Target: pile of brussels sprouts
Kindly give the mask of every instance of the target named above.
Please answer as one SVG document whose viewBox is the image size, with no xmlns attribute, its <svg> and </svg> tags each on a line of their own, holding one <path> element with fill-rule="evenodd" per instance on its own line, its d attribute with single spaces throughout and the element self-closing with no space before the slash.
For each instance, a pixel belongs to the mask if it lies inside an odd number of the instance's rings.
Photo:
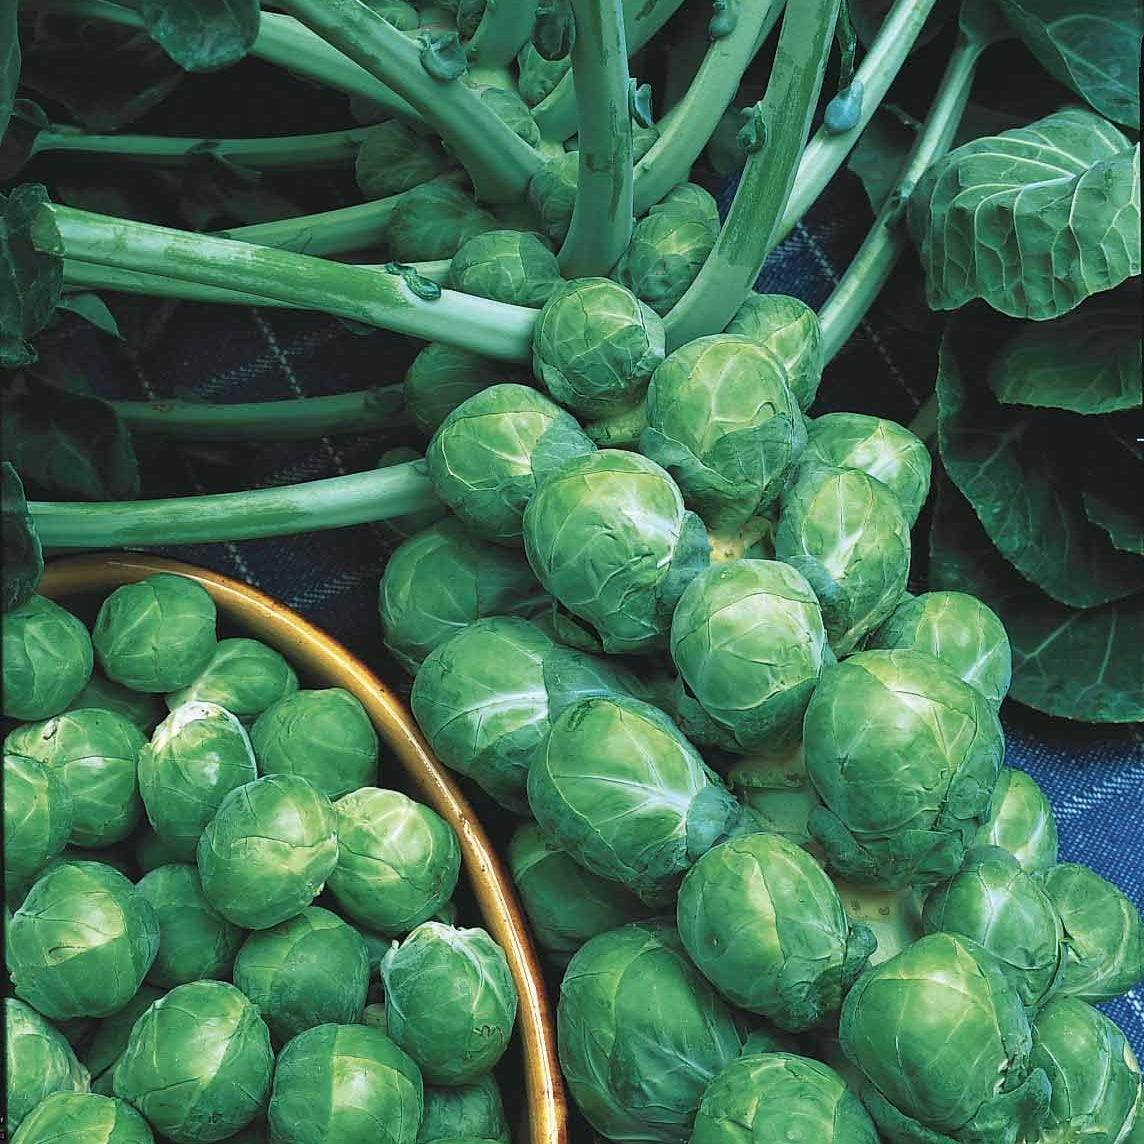
<svg viewBox="0 0 1144 1144">
<path fill-rule="evenodd" d="M 297 674 L 277 651 L 251 638 L 217 638 L 215 603 L 197 582 L 165 572 L 117 589 L 102 603 L 92 631 L 66 609 L 37 594 L 3 620 L 4 801 L 5 926 L 9 993 L 5 1000 L 6 1130 L 14 1144 L 122 1144 L 240 1142 L 244 1144 L 427 1144 L 438 1140 L 509 1144 L 506 1115 L 492 1071 L 509 1045 L 518 997 L 503 951 L 483 929 L 457 927 L 454 901 L 462 857 L 454 831 L 435 811 L 380 783 L 378 738 L 362 705 L 344 689 L 300 689 Z"/>
</svg>

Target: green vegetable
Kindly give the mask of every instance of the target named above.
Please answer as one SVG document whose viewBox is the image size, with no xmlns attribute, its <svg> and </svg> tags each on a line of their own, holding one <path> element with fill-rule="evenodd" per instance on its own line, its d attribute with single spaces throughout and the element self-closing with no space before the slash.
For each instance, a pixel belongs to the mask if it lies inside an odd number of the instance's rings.
<svg viewBox="0 0 1144 1144">
<path fill-rule="evenodd" d="M 745 336 L 774 355 L 786 369 L 788 384 L 803 411 L 810 407 L 817 392 L 824 364 L 821 327 L 814 311 L 799 299 L 779 294 L 756 294 L 752 293 L 742 304 L 723 332 L 732 335 Z"/>
<path fill-rule="evenodd" d="M 470 1138 L 493 1141 L 497 1144 L 509 1144 L 510 1135 L 500 1091 L 492 1074 L 486 1074 L 471 1084 L 451 1087 L 426 1087 L 424 1094 L 424 1112 L 417 1138 L 418 1144 L 426 1144 L 454 1138 Z"/>
<path fill-rule="evenodd" d="M 3 763 L 4 871 L 6 897 L 14 895 L 62 852 L 72 831 L 74 816 L 72 797 L 59 774 L 36 760 L 5 751 Z"/>
<path fill-rule="evenodd" d="M 92 642 L 87 630 L 77 618 L 52 601 L 34 594 L 18 607 L 6 611 L 2 616 L 3 714 L 16 719 L 33 720 L 48 718 L 66 709 L 89 680 L 92 669 Z"/>
<path fill-rule="evenodd" d="M 233 983 L 256 1005 L 269 1028 L 274 1043 L 281 1046 L 305 1030 L 328 1024 L 349 1024 L 361 1021 L 367 995 L 369 962 L 365 941 L 359 933 L 335 914 L 318 907 L 307 907 L 296 915 L 269 928 L 249 933 L 239 950 L 233 966 Z"/>
<path fill-rule="evenodd" d="M 197 859 L 204 894 L 212 906 L 228 921 L 247 929 L 266 929 L 296 915 L 313 901 L 334 869 L 339 855 L 335 813 L 328 799 L 304 777 L 282 774 L 258 779 L 229 792 L 204 830 L 197 845 Z"/>
<path fill-rule="evenodd" d="M 138 691 L 169 692 L 190 685 L 210 661 L 216 650 L 216 608 L 208 592 L 193 580 L 169 573 L 158 573 L 138 582 L 120 586 L 102 602 L 91 637 L 102 671 L 113 681 Z"/>
<path fill-rule="evenodd" d="M 517 1012 L 517 992 L 503 951 L 483 929 L 461 929 L 429 920 L 416 928 L 381 960 L 380 973 L 386 999 L 389 1036 L 416 1061 L 427 1083 L 455 1085 L 469 1083 L 495 1066 L 508 1045 Z M 448 1005 L 441 1005 L 443 996 L 449 999 Z"/>
<path fill-rule="evenodd" d="M 449 169 L 449 160 L 437 142 L 430 136 L 414 130 L 408 125 L 397 120 L 388 120 L 367 129 L 357 153 L 354 170 L 357 185 L 367 199 L 380 199 L 403 192 L 430 181 Z"/>
<path fill-rule="evenodd" d="M 69 711 L 84 709 L 99 709 L 113 712 L 124 717 L 148 737 L 168 711 L 158 696 L 137 692 L 109 680 L 98 672 L 93 672 L 89 680 L 68 707 Z"/>
<path fill-rule="evenodd" d="M 14 998 L 5 997 L 5 1070 L 6 1078 L 5 1129 L 10 1137 L 28 1114 L 50 1095 L 59 1092 L 86 1092 L 89 1084 L 88 1071 L 79 1062 L 64 1036 L 30 1006 Z"/>
<path fill-rule="evenodd" d="M 3 612 L 21 606 L 33 596 L 43 574 L 44 568 L 42 549 L 29 513 L 22 483 L 13 465 L 7 460 L 0 463 L 0 521 L 2 525 L 4 564 L 2 572 L 3 586 Z M 15 8 L 9 5 L 14 18 Z"/>
<path fill-rule="evenodd" d="M 527 200 L 539 220 L 543 234 L 554 244 L 563 243 L 567 236 L 575 204 L 579 167 L 579 155 L 577 151 L 569 151 L 548 160 L 532 177 L 527 187 Z"/>
<path fill-rule="evenodd" d="M 511 369 L 472 352 L 439 342 L 431 342 L 419 351 L 405 374 L 403 389 L 404 405 L 414 424 L 428 437 L 434 432 L 449 413 L 466 399 L 496 383 L 510 380 Z"/>
<path fill-rule="evenodd" d="M 1049 801 L 1035 781 L 1024 771 L 1002 766 L 994 792 L 989 817 L 980 829 L 974 841 L 974 846 L 995 846 L 1010 852 L 1026 871 L 1032 872 L 1045 871 L 1057 864 L 1058 852 L 1057 828 Z"/>
<path fill-rule="evenodd" d="M 184 688 L 165 697 L 170 711 L 187 702 L 213 703 L 223 707 L 243 721 L 252 721 L 275 702 L 298 689 L 298 679 L 293 669 L 281 654 L 259 641 L 245 638 L 233 638 L 219 641 L 210 660 L 197 678 Z"/>
<path fill-rule="evenodd" d="M 26 1119 L 20 1131 L 12 1138 L 15 1144 L 153 1144 L 154 1137 L 147 1123 L 134 1108 L 120 1100 L 87 1092 L 81 1093 L 57 1093 L 44 1100 Z"/>
<path fill-rule="evenodd" d="M 363 786 L 376 782 L 378 773 L 378 736 L 360 700 L 340 687 L 320 690 L 296 691 L 274 702 L 258 718 L 249 734 L 260 774 L 296 775 L 307 780 L 331 800 Z"/>
<path fill-rule="evenodd" d="M 406 191 L 391 209 L 384 233 L 384 240 L 393 258 L 400 262 L 410 262 L 452 258 L 467 241 L 476 235 L 496 229 L 496 219 L 476 205 L 471 197 L 450 183 L 429 181 Z"/>
<path fill-rule="evenodd" d="M 518 71 L 517 82 L 517 89 L 527 104 L 534 107 L 549 95 L 569 70 L 570 60 L 566 57 L 549 60 L 542 56 L 529 41 L 521 48 L 517 58 Z"/>
<path fill-rule="evenodd" d="M 522 306 L 541 307 L 561 280 L 559 263 L 548 245 L 535 233 L 508 230 L 492 230 L 473 237 L 464 242 L 452 257 L 449 272 L 449 283 L 452 288 L 476 296 Z"/>
<path fill-rule="evenodd" d="M 114 1068 L 127 1046 L 135 1022 L 165 991 L 144 982 L 132 998 L 121 1008 L 99 1022 L 83 1057 L 84 1064 L 90 1071 L 92 1079 L 92 1090 L 103 1095 L 113 1095 L 113 1082 Z"/>
</svg>

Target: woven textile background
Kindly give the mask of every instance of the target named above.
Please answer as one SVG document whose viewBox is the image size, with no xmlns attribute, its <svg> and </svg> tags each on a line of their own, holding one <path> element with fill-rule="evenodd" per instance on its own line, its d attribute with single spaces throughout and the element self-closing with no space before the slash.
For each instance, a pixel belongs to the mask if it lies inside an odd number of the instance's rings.
<svg viewBox="0 0 1144 1144">
<path fill-rule="evenodd" d="M 336 320 L 309 313 L 181 305 L 152 345 L 125 370 L 88 328 L 68 328 L 67 337 L 91 340 L 82 346 L 95 390 L 105 397 L 195 397 L 219 402 L 263 400 L 335 393 L 399 380 L 416 347 L 384 334 L 358 335 Z M 1140 909 L 1144 906 L 1144 744 L 1139 729 L 1073 728 L 1009 706 L 1003 714 L 1008 740 L 1007 764 L 1030 771 L 1051 798 L 1060 827 L 1061 861 L 1083 861 L 1122 887 Z M 376 602 L 378 580 L 393 541 L 383 526 L 365 526 L 286 539 L 174 548 L 168 554 L 227 573 L 256 586 L 323 626 L 394 683 L 405 683 L 381 647 Z M 917 306 L 902 292 L 891 289 L 828 370 L 815 412 L 845 409 L 876 413 L 907 421 L 933 386 L 937 342 L 917 333 Z M 298 443 L 230 446 L 200 458 L 193 456 L 146 487 L 147 495 L 276 485 L 353 472 L 374 465 L 389 441 L 365 435 Z M 759 288 L 793 294 L 818 307 L 864 236 L 871 217 L 858 181 L 844 175 L 768 262 Z M 1105 1007 L 1144 1058 L 1144 990 Z M 910 587 L 924 589 L 923 568 Z"/>
</svg>

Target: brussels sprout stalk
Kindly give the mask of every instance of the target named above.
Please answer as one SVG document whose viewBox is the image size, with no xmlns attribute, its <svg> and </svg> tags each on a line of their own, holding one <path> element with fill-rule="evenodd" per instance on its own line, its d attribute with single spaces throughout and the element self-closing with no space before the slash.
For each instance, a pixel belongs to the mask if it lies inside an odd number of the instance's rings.
<svg viewBox="0 0 1144 1144">
<path fill-rule="evenodd" d="M 471 76 L 475 68 L 486 69 L 504 68 L 512 62 L 530 36 L 537 0 L 498 0 L 486 5 L 477 29 L 467 46 Z"/>
</svg>

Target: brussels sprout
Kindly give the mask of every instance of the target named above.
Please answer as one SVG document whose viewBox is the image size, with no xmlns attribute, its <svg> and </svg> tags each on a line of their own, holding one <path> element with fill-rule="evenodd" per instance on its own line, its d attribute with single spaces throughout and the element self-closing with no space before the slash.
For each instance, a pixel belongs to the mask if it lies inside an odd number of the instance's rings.
<svg viewBox="0 0 1144 1144">
<path fill-rule="evenodd" d="M 684 872 L 713 845 L 741 827 L 745 816 L 742 808 L 666 715 L 643 701 L 617 695 L 582 699 L 564 709 L 538 748 L 528 776 L 528 797 L 533 814 L 544 832 L 588 870 L 626 886 L 650 906 L 668 904 Z"/>
<path fill-rule="evenodd" d="M 1044 871 L 1057 864 L 1058 856 L 1058 839 L 1057 828 L 1050 803 L 1036 782 L 1026 772 L 1002 766 L 994 792 L 989 817 L 980 829 L 974 841 L 975 846 L 997 846 L 1010 852 L 1030 872 Z"/>
<path fill-rule="evenodd" d="M 5 997 L 5 1072 L 6 1078 L 5 1129 L 10 1136 L 30 1112 L 53 1092 L 86 1092 L 89 1085 L 89 1072 L 80 1064 L 67 1040 L 33 1008 L 14 998 Z"/>
<path fill-rule="evenodd" d="M 492 385 L 510 380 L 512 371 L 500 362 L 495 362 L 469 351 L 440 343 L 429 343 L 415 357 L 404 376 L 403 397 L 405 407 L 414 424 L 427 436 L 433 433 L 449 413 L 468 398 Z"/>
<path fill-rule="evenodd" d="M 71 832 L 74 819 L 72 797 L 57 773 L 36 760 L 5 752 L 3 761 L 4 873 L 6 896 L 13 896 L 63 851 Z"/>
<path fill-rule="evenodd" d="M 354 174 L 358 187 L 366 199 L 380 199 L 406 191 L 428 182 L 449 169 L 450 161 L 435 137 L 415 130 L 398 120 L 391 119 L 370 127 L 363 137 L 356 156 Z"/>
<path fill-rule="evenodd" d="M 1083 1140 L 1087 1144 L 1126 1144 L 1134 1138 L 1128 1134 L 1134 1125 L 1144 1124 L 1144 1093 L 1139 1065 L 1121 1030 L 1106 1016 L 1077 998 L 1056 997 L 1033 1020 L 1032 1066 L 1044 1069 L 1053 1088 L 1048 1117 L 1040 1139 L 1051 1141 Z"/>
<path fill-rule="evenodd" d="M 1063 994 L 1093 1003 L 1114 998 L 1132 989 L 1144 979 L 1144 923 L 1132 902 L 1115 886 L 1087 867 L 1067 862 L 1039 874 L 1042 886 L 1061 916 L 1068 953 L 1061 990 Z"/>
<path fill-rule="evenodd" d="M 685 183 L 671 192 L 635 225 L 629 244 L 614 270 L 615 279 L 662 316 L 672 309 L 692 283 L 713 247 L 719 228 L 719 217 L 714 199 L 704 189 Z"/>
<path fill-rule="evenodd" d="M 209 662 L 197 678 L 187 687 L 166 696 L 167 707 L 172 710 L 186 702 L 206 702 L 222 706 L 243 721 L 252 721 L 278 700 L 298 690 L 297 674 L 281 654 L 258 640 L 243 638 L 232 638 L 219 641 Z"/>
<path fill-rule="evenodd" d="M 1043 1069 L 1031 1067 L 1032 1034 L 1019 995 L 995 959 L 970 939 L 948 934 L 932 934 L 860 976 L 843 1004 L 840 1028 L 840 1047 L 867 1079 L 862 1098 L 883 1133 L 890 1139 L 1009 1143 L 1036 1137 L 1049 1103 L 1049 1083 Z"/>
<path fill-rule="evenodd" d="M 660 1141 L 664 1144 L 685 1144 L 702 1094 L 714 1076 L 739 1055 L 742 1040 L 732 1013 L 687 958 L 674 928 L 663 919 L 634 923 L 592 938 L 572 958 L 560 987 L 557 1018 L 560 1063 L 572 1095 L 587 1120 L 603 1135 L 614 1141 Z"/>
<path fill-rule="evenodd" d="M 772 355 L 745 338 L 726 335 L 698 338 L 676 350 L 654 371 L 647 394 L 646 413 L 648 426 L 640 436 L 640 451 L 663 466 L 678 483 L 687 503 L 718 533 L 734 533 L 753 516 L 769 507 L 777 498 L 807 440 L 802 416 L 786 383 L 785 370 Z"/>
<path fill-rule="evenodd" d="M 196 849 L 204 896 L 224 918 L 245 929 L 267 929 L 301 912 L 318 895 L 338 861 L 335 812 L 329 800 L 305 778 L 285 774 L 264 776 L 229 793 L 202 834 Z"/>
<path fill-rule="evenodd" d="M 113 1076 L 114 1068 L 126 1047 L 136 1020 L 157 1000 L 164 995 L 164 991 L 145 982 L 124 1006 L 99 1022 L 91 1042 L 84 1055 L 84 1064 L 89 1069 L 92 1080 L 92 1090 L 105 1095 L 113 1095 Z"/>
<path fill-rule="evenodd" d="M 856 413 L 830 413 L 809 422 L 806 460 L 828 467 L 859 469 L 888 486 L 898 498 L 909 527 L 915 523 L 929 491 L 932 465 L 931 457 L 923 441 L 907 429 L 893 421 Z"/>
<path fill-rule="evenodd" d="M 568 151 L 549 160 L 530 179 L 526 192 L 527 200 L 538 217 L 543 234 L 555 245 L 562 244 L 568 232 L 575 204 L 579 165 L 578 152 Z"/>
<path fill-rule="evenodd" d="M 646 916 L 648 909 L 621 885 L 594 874 L 573 860 L 571 856 L 548 840 L 535 823 L 523 823 L 512 835 L 508 851 L 510 871 L 537 943 L 561 965 L 590 938 Z"/>
<path fill-rule="evenodd" d="M 260 773 L 295 775 L 306 779 L 331 800 L 358 788 L 376 782 L 378 775 L 378 736 L 360 700 L 341 688 L 297 691 L 277 701 L 258 718 L 251 730 L 251 741 Z"/>
<path fill-rule="evenodd" d="M 514 1026 L 518 1000 L 516 988 L 503 951 L 483 929 L 461 929 L 429 920 L 416 928 L 384 957 L 379 968 L 385 993 L 390 1036 L 416 1061 L 427 1083 L 453 1085 L 469 1083 L 494 1067 L 506 1049 Z"/>
<path fill-rule="evenodd" d="M 204 828 L 229 792 L 256 778 L 255 756 L 247 732 L 236 717 L 215 704 L 189 703 L 175 709 L 156 729 L 149 743 L 140 750 L 138 779 L 140 792 L 149 822 L 178 860 L 190 860 Z"/>
<path fill-rule="evenodd" d="M 152 984 L 167 988 L 202 979 L 227 979 L 242 940 L 241 931 L 216 912 L 204 896 L 198 871 L 190 864 L 173 864 L 161 866 L 145 875 L 138 883 L 138 891 L 152 904 L 159 927 L 159 952 L 146 977 Z"/>
<path fill-rule="evenodd" d="M 492 230 L 469 239 L 458 250 L 450 263 L 450 286 L 465 293 L 511 304 L 540 308 L 561 280 L 559 264 L 549 246 L 534 233 L 507 230 Z"/>
<path fill-rule="evenodd" d="M 396 791 L 364 787 L 340 798 L 335 804 L 338 851 L 338 864 L 329 877 L 328 888 L 344 913 L 355 921 L 384 935 L 404 934 L 428 919 L 450 898 L 457 884 L 461 858 L 458 840 L 451 827 L 433 810 Z"/>
<path fill-rule="evenodd" d="M 273 1063 L 269 1032 L 256 1007 L 234 985 L 216 981 L 201 981 L 178 986 L 153 1003 L 136 1022 L 114 1075 L 115 1095 L 133 1104 L 157 1130 L 176 1144 L 208 1144 L 225 1139 L 252 1121 L 266 1105 Z"/>
<path fill-rule="evenodd" d="M 91 677 L 93 660 L 92 641 L 86 628 L 75 616 L 45 597 L 34 595 L 21 605 L 4 613 L 2 619 L 2 708 L 4 716 L 24 720 L 39 720 L 58 714 L 69 706 Z"/>
<path fill-rule="evenodd" d="M 484 616 L 528 612 L 545 599 L 526 562 L 518 554 L 475 538 L 456 519 L 445 518 L 400 545 L 389 557 L 379 587 L 379 608 L 384 644 L 409 674 L 415 674 L 423 659 L 447 638 Z"/>
<path fill-rule="evenodd" d="M 488 107 L 527 144 L 534 147 L 540 143 L 540 132 L 527 103 L 515 91 L 500 87 L 491 86 L 480 89 L 480 101 Z M 462 21 L 462 11 L 468 4 L 474 10 L 468 18 L 476 17 L 472 27 L 474 33 L 485 8 L 485 0 L 461 0 L 458 23 L 463 37 L 467 34 Z"/>
<path fill-rule="evenodd" d="M 819 385 L 824 364 L 821 328 L 815 311 L 798 299 L 780 294 L 752 294 L 743 303 L 725 329 L 725 333 L 745 336 L 775 355 L 786 369 L 789 385 L 801 409 L 806 410 L 812 404 Z"/>
<path fill-rule="evenodd" d="M 124 717 L 146 735 L 150 735 L 154 728 L 168 711 L 158 696 L 135 691 L 113 682 L 95 670 L 89 680 L 69 705 L 67 710 L 96 709 L 111 711 Z"/>
<path fill-rule="evenodd" d="M 555 643 L 534 624 L 514 617 L 492 617 L 474 622 L 444 642 L 427 657 L 418 672 L 411 694 L 411 707 L 419 725 L 438 757 L 450 768 L 473 779 L 497 801 L 511 810 L 524 811 L 527 807 L 525 781 L 534 750 L 560 711 L 575 699 L 590 695 L 627 693 L 634 684 L 621 669 Z"/>
<path fill-rule="evenodd" d="M 867 1111 L 835 1070 L 818 1061 L 783 1051 L 743 1056 L 729 1063 L 715 1078 L 704 1093 L 697 1114 L 689 1144 L 733 1144 L 787 1140 L 804 1140 L 822 1144 L 878 1144 L 879 1137 Z"/>
<path fill-rule="evenodd" d="M 18 727 L 5 738 L 5 750 L 39 761 L 58 777 L 71 796 L 74 818 L 69 840 L 81 847 L 102 847 L 116 843 L 130 834 L 140 818 L 142 809 L 137 786 L 137 770 L 140 750 L 146 742 L 143 733 L 123 716 L 100 709 L 77 709 L 42 722 Z"/>
<path fill-rule="evenodd" d="M 903 649 L 928 652 L 947 664 L 966 682 L 980 692 L 995 709 L 999 708 L 1009 688 L 1012 667 L 1010 644 L 1003 625 L 993 610 L 975 597 L 961 592 L 937 591 L 904 598 L 886 621 L 866 642 L 866 648 Z"/>
<path fill-rule="evenodd" d="M 680 722 L 685 733 L 700 742 L 710 742 L 740 754 L 763 750 L 775 755 L 789 749 L 801 739 L 803 716 L 829 652 L 819 602 L 803 576 L 790 566 L 775 561 L 743 560 L 712 565 L 693 579 L 682 594 L 674 612 L 671 629 L 671 655 L 686 686 L 678 701 Z"/>
<path fill-rule="evenodd" d="M 543 586 L 572 613 L 594 626 L 606 652 L 621 653 L 655 650 L 665 645 L 674 607 L 687 583 L 708 563 L 708 536 L 698 518 L 686 510 L 680 492 L 666 472 L 652 461 L 624 450 L 601 450 L 569 462 L 537 491 L 524 512 L 524 535 L 527 560 Z"/>
<path fill-rule="evenodd" d="M 517 89 L 528 106 L 536 106 L 552 92 L 565 74 L 569 72 L 571 61 L 569 56 L 550 61 L 541 56 L 529 41 L 520 50 L 517 57 L 518 72 Z"/>
<path fill-rule="evenodd" d="M 148 1124 L 131 1105 L 110 1097 L 86 1093 L 57 1093 L 44 1100 L 26 1119 L 20 1131 L 13 1139 L 13 1144 L 154 1144 L 154 1137 Z"/>
<path fill-rule="evenodd" d="M 365 939 L 338 916 L 320 907 L 310 907 L 273 927 L 248 934 L 234 962 L 233 979 L 236 986 L 258 1007 L 276 1044 L 283 1044 L 303 1031 L 326 1023 L 349 1024 L 361 1020 L 368 990 L 369 961 Z"/>
<path fill-rule="evenodd" d="M 822 604 L 823 618 L 833 651 L 839 658 L 852 652 L 866 634 L 881 624 L 900 602 L 907 584 L 911 554 L 909 528 L 898 501 L 887 486 L 858 469 L 835 469 L 813 465 L 801 466 L 796 479 L 783 491 L 774 545 L 777 557 L 803 573 Z"/>
<path fill-rule="evenodd" d="M 1059 984 L 1066 958 L 1061 921 L 1051 901 L 1031 875 L 1025 872 L 1013 856 L 997 848 L 970 849 L 959 873 L 929 891 L 922 914 L 925 933 L 946 932 L 969 937 L 995 956 L 1010 977 L 1026 1008 L 1035 1009 L 1043 1005 Z"/>
<path fill-rule="evenodd" d="M 204 587 L 184 576 L 160 572 L 138 582 L 120 586 L 105 599 L 98 613 L 91 641 L 104 674 L 112 680 L 136 691 L 170 692 L 189 685 L 207 666 L 216 648 L 216 606 Z"/>
<path fill-rule="evenodd" d="M 438 495 L 477 536 L 512 547 L 522 545 L 522 519 L 526 505 L 540 485 L 569 460 L 594 452 L 596 447 L 573 417 L 529 386 L 500 383 L 469 398 L 449 414 L 433 436 L 426 453 L 429 474 Z"/>
<path fill-rule="evenodd" d="M 533 372 L 554 399 L 584 417 L 600 417 L 630 407 L 642 396 L 656 367 L 665 359 L 664 327 L 658 315 L 623 286 L 606 278 L 588 277 L 560 284 L 549 297 L 537 319 L 533 336 Z"/>
<path fill-rule="evenodd" d="M 390 212 L 384 234 L 385 242 L 394 260 L 405 262 L 442 259 L 450 259 L 464 243 L 475 235 L 498 228 L 497 220 L 478 206 L 470 196 L 451 183 L 430 181 L 405 192 Z"/>
<path fill-rule="evenodd" d="M 415 1063 L 388 1036 L 368 1026 L 353 1024 L 323 1024 L 300 1033 L 284 1047 L 277 1063 L 268 1111 L 271 1141 L 280 1144 L 415 1144 L 423 1109 L 423 1080 Z"/>
<path fill-rule="evenodd" d="M 754 833 L 722 843 L 700 857 L 682 880 L 677 906 L 678 933 L 691 959 L 722 995 L 739 1007 L 766 1017 L 787 1031 L 799 1031 L 822 1023 L 840 1007 L 844 994 L 864 967 L 876 943 L 869 928 L 849 923 L 836 890 L 818 864 L 801 848 L 778 835 Z"/>
<path fill-rule="evenodd" d="M 833 870 L 859 884 L 892 887 L 949 878 L 960 866 L 966 849 L 987 816 L 1004 749 L 1002 730 L 993 709 L 949 667 L 924 652 L 870 650 L 825 669 L 807 709 L 804 725 L 804 755 L 809 776 L 825 806 L 810 812 L 810 833 L 823 845 Z"/>
<path fill-rule="evenodd" d="M 500 1144 L 510 1144 L 510 1133 L 499 1088 L 491 1074 L 485 1074 L 470 1084 L 453 1087 L 426 1087 L 424 1094 L 424 1112 L 417 1138 L 418 1144 L 435 1144 L 440 1141 L 456 1138 L 471 1138 L 490 1141 Z"/>
<path fill-rule="evenodd" d="M 7 958 L 15 993 L 49 1018 L 59 1020 L 77 1016 L 107 1016 L 123 1006 L 135 994 L 157 954 L 160 933 L 152 906 L 126 877 L 109 866 L 96 862 L 57 862 L 41 876 L 13 916 L 7 935 Z"/>
</svg>

